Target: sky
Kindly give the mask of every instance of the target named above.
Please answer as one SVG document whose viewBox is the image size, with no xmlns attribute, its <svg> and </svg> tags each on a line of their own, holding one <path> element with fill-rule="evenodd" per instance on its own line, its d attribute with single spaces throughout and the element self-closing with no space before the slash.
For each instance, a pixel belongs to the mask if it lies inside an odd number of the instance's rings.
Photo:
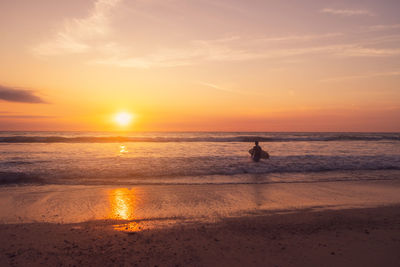
<svg viewBox="0 0 400 267">
<path fill-rule="evenodd" d="M 0 130 L 93 131 L 313 131 L 400 131 L 400 15 L 400 0 L 326 0 L 253 0 L 249 1 L 227 0 L 73 0 L 65 1 L 43 0 L 0 0 Z M 113 115 L 123 111 L 133 114 L 133 124 L 122 127 L 113 122 Z"/>
</svg>

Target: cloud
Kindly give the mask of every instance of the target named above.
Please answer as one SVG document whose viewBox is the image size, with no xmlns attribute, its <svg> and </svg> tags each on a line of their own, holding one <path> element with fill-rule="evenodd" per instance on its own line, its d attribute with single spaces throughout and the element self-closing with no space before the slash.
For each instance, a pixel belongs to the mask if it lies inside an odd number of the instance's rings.
<svg viewBox="0 0 400 267">
<path fill-rule="evenodd" d="M 93 48 L 94 44 L 93 42 L 100 38 L 105 38 L 110 31 L 110 16 L 112 9 L 116 7 L 122 0 L 97 0 L 95 3 L 93 8 L 87 17 L 80 19 L 69 19 L 64 22 L 64 26 L 51 40 L 38 45 L 33 50 L 36 55 L 44 56 L 48 56 L 64 54 L 69 54 L 84 53 L 89 51 Z"/>
<path fill-rule="evenodd" d="M 400 29 L 400 24 L 390 24 L 388 25 L 373 25 L 368 27 L 369 30 L 372 31 L 380 31 L 396 29 Z"/>
<path fill-rule="evenodd" d="M 320 12 L 334 15 L 347 16 L 374 16 L 376 15 L 367 10 L 363 9 L 337 9 L 329 8 L 325 8 L 321 10 L 320 11 Z"/>
<path fill-rule="evenodd" d="M 39 97 L 35 95 L 32 91 L 2 86 L 0 84 L 0 100 L 11 102 L 33 103 L 47 103 Z"/>
<path fill-rule="evenodd" d="M 380 49 L 363 47 L 364 46 L 352 45 L 354 46 L 349 46 L 345 49 L 342 50 L 344 51 L 339 51 L 337 54 L 341 56 L 350 57 L 381 57 L 396 56 L 400 55 L 400 49 L 398 48 L 393 49 L 385 48 Z"/>
<path fill-rule="evenodd" d="M 95 64 L 116 66 L 119 67 L 142 68 L 143 69 L 154 67 L 173 67 L 189 65 L 193 64 L 192 59 L 203 56 L 196 54 L 200 51 L 196 51 L 173 49 L 162 49 L 149 55 L 138 57 L 134 57 L 127 55 L 122 54 L 118 52 L 113 53 L 111 57 L 105 57 L 93 60 L 89 63 Z"/>
<path fill-rule="evenodd" d="M 400 76 L 400 71 L 389 71 L 385 72 L 379 72 L 363 74 L 358 75 L 344 76 L 331 78 L 320 80 L 320 82 L 338 82 L 347 80 L 358 79 L 375 77 L 379 77 L 396 76 Z"/>
<path fill-rule="evenodd" d="M 0 115 L 0 119 L 46 119 L 57 118 L 57 116 L 51 116 L 33 115 Z"/>
<path fill-rule="evenodd" d="M 115 53 L 109 57 L 100 58 L 91 61 L 92 64 L 98 64 L 122 67 L 139 68 L 146 68 L 175 67 L 199 64 L 205 62 L 228 62 L 267 59 L 284 59 L 309 55 L 316 55 L 346 57 L 377 57 L 400 56 L 400 48 L 374 48 L 369 46 L 365 43 L 328 45 L 319 45 L 289 48 L 270 48 L 265 45 L 265 38 L 249 39 L 236 37 L 229 39 L 203 40 L 192 41 L 187 47 L 178 49 L 160 49 L 150 54 L 137 57 L 133 57 L 128 54 L 121 54 Z"/>
<path fill-rule="evenodd" d="M 166 47 L 159 44 L 151 50 L 151 47 L 146 47 L 147 52 L 142 52 L 139 47 L 132 51 L 132 44 L 120 43 L 110 38 L 112 13 L 122 0 L 97 0 L 86 18 L 66 20 L 62 29 L 49 41 L 38 45 L 34 50 L 37 55 L 46 56 L 66 54 L 83 54 L 88 55 L 86 63 L 92 64 L 141 69 L 174 67 L 194 65 L 206 62 L 217 62 L 222 61 L 226 62 L 268 59 L 285 59 L 314 54 L 329 56 L 356 57 L 379 57 L 396 56 L 400 54 L 400 49 L 394 48 L 377 48 L 365 41 L 337 44 L 339 38 L 342 42 L 346 37 L 344 33 L 337 32 L 329 33 L 292 34 L 280 36 L 265 36 L 251 37 L 233 36 L 208 40 L 186 40 L 179 42 L 179 46 Z M 370 11 L 362 9 L 340 9 L 324 8 L 321 12 L 344 16 L 363 15 L 373 15 Z M 381 30 L 390 26 L 382 25 L 376 25 L 374 30 Z M 336 42 L 326 45 L 327 40 Z M 391 36 L 389 41 L 397 37 Z"/>
<path fill-rule="evenodd" d="M 211 83 L 203 82 L 198 82 L 198 84 L 208 87 L 219 90 L 226 90 L 222 88 L 221 87 Z"/>
<path fill-rule="evenodd" d="M 238 36 L 208 40 L 197 40 L 191 41 L 185 48 L 162 48 L 157 50 L 150 54 L 137 57 L 132 57 L 127 52 L 123 53 L 123 47 L 114 46 L 115 50 L 108 57 L 104 55 L 103 58 L 98 58 L 91 61 L 92 64 L 96 64 L 135 68 L 172 67 L 191 65 L 206 61 L 238 61 L 267 58 L 283 57 L 288 56 L 302 54 L 307 51 L 300 49 L 267 49 L 259 50 L 259 47 L 263 47 L 266 42 L 273 42 L 283 40 L 297 40 L 301 38 L 300 36 L 293 37 L 265 38 L 242 38 Z M 242 48 L 237 48 L 238 44 L 244 44 Z M 302 39 L 312 39 L 309 35 Z M 305 49 L 312 52 L 315 48 Z M 314 34 L 313 39 L 318 38 Z M 322 36 L 326 37 L 327 33 Z"/>
<path fill-rule="evenodd" d="M 234 94 L 239 95 L 245 95 L 262 96 L 265 94 L 260 92 L 259 92 L 240 90 L 234 89 L 231 87 L 236 87 L 235 85 L 231 84 L 231 86 L 222 86 L 207 82 L 199 81 L 195 82 L 193 83 L 195 83 L 205 87 L 213 89 L 213 90 L 222 92 Z"/>
<path fill-rule="evenodd" d="M 336 37 L 343 36 L 343 33 L 328 33 L 324 34 L 320 34 L 300 35 L 294 35 L 275 37 L 267 37 L 260 39 L 267 42 L 271 42 L 290 41 L 307 41 L 323 39 L 327 38 L 331 38 Z"/>
<path fill-rule="evenodd" d="M 198 81 L 200 82 L 196 82 L 199 84 L 206 87 L 214 89 L 218 91 L 233 93 L 241 93 L 243 92 L 234 90 L 219 86 L 218 85 L 206 82 L 204 82 Z"/>
</svg>

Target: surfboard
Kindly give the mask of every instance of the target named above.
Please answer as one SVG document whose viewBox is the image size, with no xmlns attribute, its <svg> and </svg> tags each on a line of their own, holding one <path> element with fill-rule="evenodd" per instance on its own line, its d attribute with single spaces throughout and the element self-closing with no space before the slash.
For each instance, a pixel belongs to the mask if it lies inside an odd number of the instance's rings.
<svg viewBox="0 0 400 267">
<path fill-rule="evenodd" d="M 267 152 L 263 150 L 261 152 L 261 157 L 259 158 L 264 159 L 269 159 L 270 156 L 269 156 L 268 152 Z M 252 156 L 253 153 L 253 148 L 249 150 L 249 152 Z"/>
<path fill-rule="evenodd" d="M 270 156 L 269 156 L 268 152 L 267 152 L 263 150 L 261 152 L 261 158 L 264 159 L 269 159 Z"/>
</svg>

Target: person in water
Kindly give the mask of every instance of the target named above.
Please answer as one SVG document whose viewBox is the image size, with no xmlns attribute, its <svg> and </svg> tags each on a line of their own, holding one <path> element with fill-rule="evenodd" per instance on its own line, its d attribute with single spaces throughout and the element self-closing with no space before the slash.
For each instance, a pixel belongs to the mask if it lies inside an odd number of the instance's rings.
<svg viewBox="0 0 400 267">
<path fill-rule="evenodd" d="M 251 149 L 249 150 L 249 154 L 250 153 L 253 160 L 257 162 L 261 159 L 262 155 L 262 151 L 263 151 L 261 147 L 259 146 L 259 142 L 257 141 L 255 141 L 255 146 Z"/>
</svg>

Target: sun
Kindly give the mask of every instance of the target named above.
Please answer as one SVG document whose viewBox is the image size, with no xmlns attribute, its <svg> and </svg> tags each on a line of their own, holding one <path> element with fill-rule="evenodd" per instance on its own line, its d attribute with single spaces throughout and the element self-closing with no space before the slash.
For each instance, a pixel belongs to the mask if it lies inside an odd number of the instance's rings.
<svg viewBox="0 0 400 267">
<path fill-rule="evenodd" d="M 121 126 L 127 126 L 132 122 L 133 116 L 131 113 L 125 112 L 120 112 L 116 114 L 115 115 L 114 119 L 117 124 Z"/>
</svg>

